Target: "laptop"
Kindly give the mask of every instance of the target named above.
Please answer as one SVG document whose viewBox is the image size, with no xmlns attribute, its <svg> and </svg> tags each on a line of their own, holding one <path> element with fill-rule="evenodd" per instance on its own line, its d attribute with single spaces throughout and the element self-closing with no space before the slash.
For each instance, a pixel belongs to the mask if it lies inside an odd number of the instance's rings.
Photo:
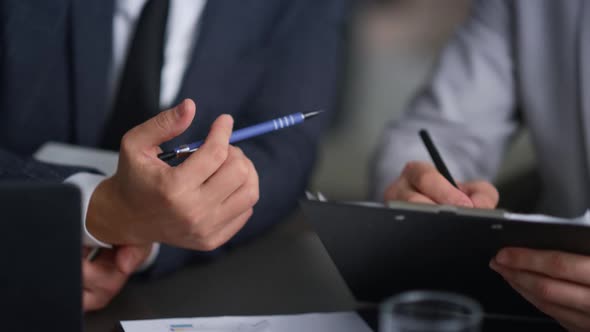
<svg viewBox="0 0 590 332">
<path fill-rule="evenodd" d="M 0 183 L 0 264 L 0 325 L 3 331 L 82 331 L 81 284 L 80 193 L 76 187 L 59 184 Z"/>
</svg>

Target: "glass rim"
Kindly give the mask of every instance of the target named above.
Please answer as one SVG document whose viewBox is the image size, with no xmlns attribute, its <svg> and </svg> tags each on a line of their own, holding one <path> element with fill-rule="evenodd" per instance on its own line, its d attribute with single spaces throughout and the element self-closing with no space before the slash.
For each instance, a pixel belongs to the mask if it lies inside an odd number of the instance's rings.
<svg viewBox="0 0 590 332">
<path fill-rule="evenodd" d="M 447 318 L 436 321 L 437 326 L 442 331 L 455 329 L 459 327 L 463 328 L 472 327 L 480 323 L 483 317 L 483 311 L 481 305 L 474 300 L 466 296 L 450 292 L 429 290 L 414 290 L 400 293 L 392 296 L 383 301 L 379 308 L 380 315 L 390 315 L 398 321 L 403 323 L 425 327 L 429 327 L 435 322 L 418 322 L 411 318 L 396 314 L 393 309 L 396 304 L 409 303 L 424 300 L 454 303 L 469 310 L 471 312 L 462 317 L 466 319 L 460 322 L 451 318 Z"/>
</svg>

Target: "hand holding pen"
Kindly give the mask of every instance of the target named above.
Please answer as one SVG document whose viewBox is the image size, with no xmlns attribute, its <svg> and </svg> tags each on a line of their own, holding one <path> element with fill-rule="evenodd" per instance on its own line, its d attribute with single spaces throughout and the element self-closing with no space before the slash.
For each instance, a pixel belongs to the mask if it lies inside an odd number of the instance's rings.
<svg viewBox="0 0 590 332">
<path fill-rule="evenodd" d="M 160 113 L 155 117 L 135 127 L 126 133 L 122 141 L 117 169 L 114 175 L 102 181 L 91 196 L 86 217 L 86 226 L 89 232 L 100 241 L 113 245 L 142 245 L 159 242 L 185 248 L 205 251 L 217 248 L 234 235 L 248 220 L 258 199 L 258 176 L 253 164 L 241 150 L 229 144 L 234 119 L 227 115 L 220 115 L 212 125 L 205 142 L 197 152 L 191 155 L 179 166 L 170 167 L 156 157 L 160 150 L 159 145 L 183 133 L 193 120 L 196 110 L 193 101 L 185 100 L 181 105 Z"/>
<path fill-rule="evenodd" d="M 498 193 L 494 186 L 486 181 L 471 181 L 457 184 L 451 174 L 434 142 L 426 130 L 422 129 L 419 134 L 426 151 L 435 164 L 424 161 L 411 161 L 407 163 L 399 177 L 386 189 L 384 196 L 385 201 L 406 201 L 416 203 L 453 205 L 472 208 L 495 208 L 498 202 Z"/>
<path fill-rule="evenodd" d="M 307 113 L 296 113 L 277 118 L 248 127 L 233 131 L 229 137 L 227 144 L 231 144 L 268 133 L 285 129 L 301 123 L 322 113 L 322 111 L 315 111 Z M 158 158 L 165 161 L 176 158 L 191 156 L 186 160 L 192 163 L 189 159 L 194 159 L 198 157 L 190 155 L 209 143 L 206 143 L 211 140 L 209 136 L 207 140 L 203 140 L 180 146 L 172 150 L 158 154 Z M 224 171 L 219 175 L 224 177 L 225 181 L 233 185 L 234 183 L 241 184 L 236 179 L 229 167 L 221 167 Z M 88 261 L 92 261 L 98 257 L 102 250 L 94 248 L 86 258 Z M 240 157 L 244 157 L 240 150 L 230 146 L 231 150 L 239 151 Z M 202 154 L 208 155 L 209 151 L 202 151 Z M 238 216 L 242 219 L 247 219 L 247 217 Z M 229 158 L 231 162 L 232 155 L 230 154 Z M 209 185 L 211 188 L 214 184 Z M 216 183 L 221 181 L 213 181 Z"/>
<path fill-rule="evenodd" d="M 320 113 L 297 113 L 232 133 L 233 123 L 231 116 L 223 115 L 216 119 L 204 141 L 190 144 L 188 152 L 182 147 L 176 149 L 171 157 L 186 156 L 184 163 L 172 168 L 157 158 L 161 144 L 183 133 L 190 125 L 195 115 L 195 104 L 190 100 L 186 100 L 179 105 L 163 112 L 127 132 L 122 141 L 117 170 L 113 176 L 102 181 L 91 196 L 86 215 L 86 228 L 97 240 L 114 245 L 114 249 L 91 250 L 85 247 L 82 264 L 84 281 L 84 310 L 94 310 L 103 307 L 119 290 L 140 261 L 144 261 L 146 252 L 140 248 L 151 248 L 151 243 L 158 242 L 190 249 L 209 251 L 219 247 L 240 230 L 253 213 L 253 207 L 257 202 L 259 189 L 258 176 L 253 164 L 241 150 L 230 143 L 295 125 Z"/>
</svg>

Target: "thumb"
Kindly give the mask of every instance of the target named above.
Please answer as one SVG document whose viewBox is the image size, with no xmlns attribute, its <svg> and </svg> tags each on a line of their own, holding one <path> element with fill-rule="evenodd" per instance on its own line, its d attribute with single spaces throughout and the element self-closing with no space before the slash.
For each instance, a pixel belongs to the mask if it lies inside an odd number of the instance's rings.
<svg viewBox="0 0 590 332">
<path fill-rule="evenodd" d="M 151 249 L 151 245 L 143 246 L 126 245 L 118 248 L 116 253 L 115 262 L 117 269 L 124 273 L 124 274 L 129 275 L 135 271 L 148 257 Z"/>
<path fill-rule="evenodd" d="M 194 103 L 191 99 L 186 99 L 175 107 L 162 112 L 143 123 L 130 130 L 126 135 L 127 144 L 131 145 L 134 148 L 148 147 L 149 148 L 159 145 L 183 133 L 190 125 L 194 117 L 196 111 L 196 107 Z"/>
</svg>

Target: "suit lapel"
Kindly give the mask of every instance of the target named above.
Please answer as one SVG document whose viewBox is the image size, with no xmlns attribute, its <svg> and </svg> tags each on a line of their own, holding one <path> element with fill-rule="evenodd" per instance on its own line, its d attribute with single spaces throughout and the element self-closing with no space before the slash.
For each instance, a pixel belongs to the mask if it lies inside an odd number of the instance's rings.
<svg viewBox="0 0 590 332">
<path fill-rule="evenodd" d="M 237 6 L 235 0 L 208 0 L 202 18 L 199 33 L 190 63 L 186 71 L 175 104 L 186 98 L 193 98 L 197 105 L 197 114 L 192 126 L 182 135 L 164 145 L 164 148 L 175 146 L 183 142 L 193 140 L 207 133 L 209 126 L 220 113 L 235 113 L 254 84 L 249 84 L 258 78 L 262 63 L 258 54 L 252 54 L 252 50 L 256 50 L 257 43 L 261 38 L 261 28 L 265 24 L 259 19 L 271 17 L 255 8 L 250 3 Z"/>
<path fill-rule="evenodd" d="M 232 15 L 228 15 L 228 13 L 236 3 L 230 0 L 208 0 L 202 16 L 199 35 L 193 52 L 192 59 L 186 71 L 183 82 L 178 94 L 176 102 L 178 102 L 186 96 L 193 96 L 196 90 L 201 98 L 206 98 L 210 85 L 211 74 L 216 73 L 221 73 L 224 69 L 219 66 L 227 62 L 227 60 L 235 56 L 236 43 L 231 43 L 236 37 L 231 35 L 232 30 L 231 27 L 237 23 L 232 21 Z"/>
<path fill-rule="evenodd" d="M 48 58 L 47 49 L 52 49 L 56 43 L 62 41 L 58 35 L 63 31 L 66 24 L 68 6 L 65 0 L 61 0 L 42 2 L 27 0 L 13 0 L 1 4 L 3 12 L 2 12 L 5 26 L 7 39 L 0 41 L 0 48 L 6 47 L 0 50 L 4 57 L 5 75 L 9 77 L 18 77 L 18 79 L 11 80 L 9 85 L 3 87 L 4 91 L 9 98 L 5 98 L 9 103 L 2 106 L 8 109 L 19 109 L 21 113 L 20 117 L 29 118 L 29 112 L 36 112 L 32 105 L 36 97 L 37 90 L 40 86 L 39 78 L 47 76 L 48 65 L 54 58 Z"/>
<path fill-rule="evenodd" d="M 584 138 L 587 169 L 590 167 L 590 2 L 586 1 L 580 1 L 581 10 L 579 19 L 580 25 L 579 56 L 580 80 L 579 94 L 580 102 L 581 117 L 583 125 L 582 132 Z"/>
<path fill-rule="evenodd" d="M 75 95 L 73 104 L 75 115 L 76 138 L 79 144 L 93 146 L 97 144 L 104 124 L 107 107 L 107 97 L 108 71 L 112 55 L 112 36 L 113 0 L 73 0 L 73 6 L 72 10 L 73 68 L 74 87 Z"/>
</svg>

